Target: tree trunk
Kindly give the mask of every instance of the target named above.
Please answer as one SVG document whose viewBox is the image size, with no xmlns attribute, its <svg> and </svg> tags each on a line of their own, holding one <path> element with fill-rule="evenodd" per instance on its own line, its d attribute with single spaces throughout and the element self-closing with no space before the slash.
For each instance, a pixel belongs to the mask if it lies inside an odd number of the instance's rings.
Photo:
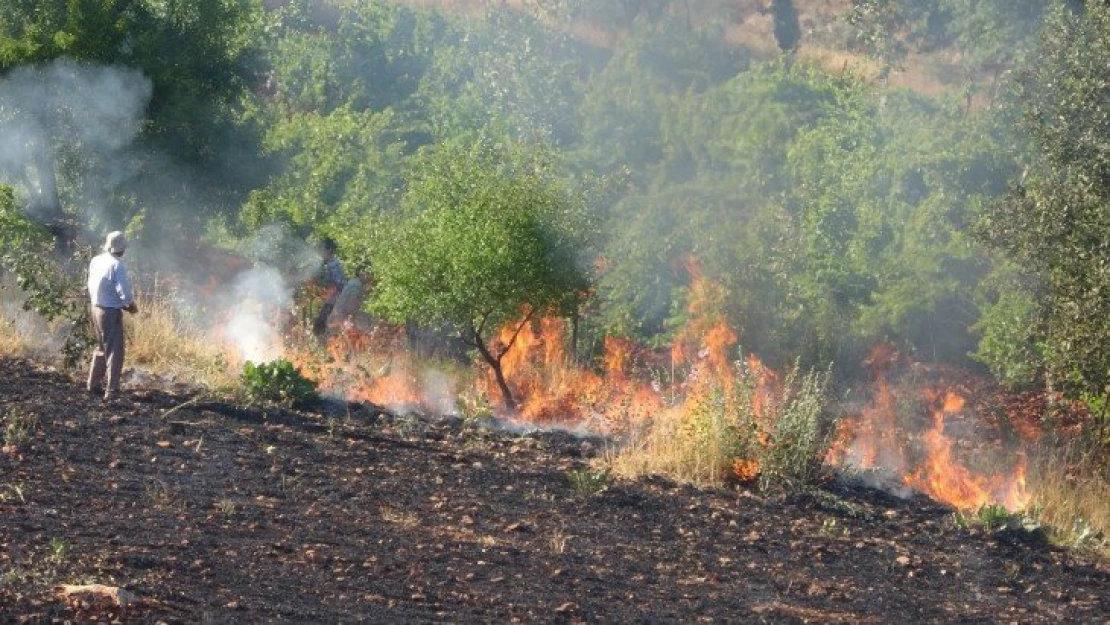
<svg viewBox="0 0 1110 625">
<path fill-rule="evenodd" d="M 472 329 L 472 344 L 477 348 L 484 360 L 492 369 L 504 402 L 506 407 L 510 410 L 515 411 L 517 404 L 504 376 L 500 358 L 494 356 L 491 352 L 478 331 Z"/>
</svg>

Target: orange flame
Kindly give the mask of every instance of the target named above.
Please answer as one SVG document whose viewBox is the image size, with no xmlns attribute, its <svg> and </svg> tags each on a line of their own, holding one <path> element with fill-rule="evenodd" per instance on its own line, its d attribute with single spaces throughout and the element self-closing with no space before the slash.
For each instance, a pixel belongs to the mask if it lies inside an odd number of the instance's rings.
<svg viewBox="0 0 1110 625">
<path fill-rule="evenodd" d="M 1030 503 L 1024 487 L 1025 462 L 1022 456 L 1012 478 L 993 473 L 990 477 L 975 474 L 955 458 L 953 441 L 945 433 L 946 417 L 957 414 L 966 406 L 964 398 L 950 391 L 944 395 L 942 407 L 933 414 L 933 427 L 922 436 L 927 452 L 925 462 L 915 472 L 904 477 L 906 484 L 934 498 L 962 509 L 976 509 L 986 505 L 997 503 L 1012 511 L 1025 508 Z"/>
<path fill-rule="evenodd" d="M 904 485 L 961 509 L 974 509 L 991 504 L 999 504 L 1010 510 L 1024 509 L 1031 500 L 1025 488 L 1025 458 L 1021 455 L 1008 472 L 979 472 L 959 459 L 955 442 L 946 428 L 957 417 L 975 423 L 975 414 L 968 412 L 966 397 L 952 389 L 926 389 L 920 393 L 931 419 L 929 427 L 918 433 L 913 433 L 910 420 L 917 419 L 916 413 L 907 414 L 908 398 L 898 396 L 887 382 L 886 376 L 901 357 L 895 352 L 887 348 L 873 350 L 866 363 L 878 376 L 877 387 L 871 405 L 863 408 L 858 416 L 841 419 L 835 441 L 825 460 L 831 465 L 862 469 L 879 468 L 889 472 Z"/>
</svg>

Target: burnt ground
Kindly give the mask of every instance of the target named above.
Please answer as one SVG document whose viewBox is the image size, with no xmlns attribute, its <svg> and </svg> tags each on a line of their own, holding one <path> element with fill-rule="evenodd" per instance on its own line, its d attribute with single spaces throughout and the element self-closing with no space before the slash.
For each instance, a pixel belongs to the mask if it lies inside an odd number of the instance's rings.
<svg viewBox="0 0 1110 625">
<path fill-rule="evenodd" d="M 31 428 L 0 454 L 0 623 L 47 622 L 637 622 L 1106 622 L 1110 617 L 1110 571 L 1106 564 L 1055 548 L 1035 533 L 960 527 L 950 509 L 921 498 L 906 500 L 838 482 L 804 495 L 769 496 L 742 488 L 698 489 L 659 478 L 612 482 L 598 494 L 570 480 L 603 446 L 562 433 L 509 434 L 458 421 L 392 417 L 364 405 L 329 404 L 312 411 L 265 410 L 222 403 L 186 390 L 129 390 L 125 404 L 112 407 L 85 395 L 78 380 L 67 374 L 24 361 L 0 359 L 0 416 Z M 59 585 L 96 583 L 123 588 L 132 595 L 122 608 L 97 595 L 59 596 Z"/>
</svg>

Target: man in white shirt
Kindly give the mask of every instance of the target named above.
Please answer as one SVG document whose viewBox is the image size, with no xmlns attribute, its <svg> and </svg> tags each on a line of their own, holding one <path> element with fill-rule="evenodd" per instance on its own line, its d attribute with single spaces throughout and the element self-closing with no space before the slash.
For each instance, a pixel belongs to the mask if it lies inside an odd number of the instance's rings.
<svg viewBox="0 0 1110 625">
<path fill-rule="evenodd" d="M 107 402 L 118 398 L 121 374 L 125 355 L 124 326 L 122 312 L 136 313 L 138 309 L 134 299 L 133 290 L 122 257 L 128 245 L 123 232 L 115 231 L 108 234 L 104 247 L 104 252 L 92 259 L 89 266 L 87 287 L 91 302 L 91 316 L 96 336 L 97 346 L 91 363 L 87 387 L 90 394 L 102 394 Z"/>
</svg>

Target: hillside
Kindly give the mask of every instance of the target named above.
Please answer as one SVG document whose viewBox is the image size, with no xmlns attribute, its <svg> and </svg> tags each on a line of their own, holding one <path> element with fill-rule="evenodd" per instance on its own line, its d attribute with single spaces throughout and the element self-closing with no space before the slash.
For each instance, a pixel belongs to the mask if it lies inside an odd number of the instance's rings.
<svg viewBox="0 0 1110 625">
<path fill-rule="evenodd" d="M 85 397 L 80 382 L 57 370 L 7 358 L 0 363 L 0 407 L 7 441 L 0 465 L 0 622 L 100 621 L 141 622 L 662 622 L 706 620 L 740 622 L 1102 622 L 1110 618 L 1110 569 L 1104 564 L 1047 545 L 1037 533 L 961 526 L 947 508 L 921 498 L 903 500 L 847 483 L 831 483 L 811 494 L 777 497 L 733 487 L 704 491 L 658 478 L 614 483 L 590 470 L 589 458 L 604 451 L 604 442 L 557 432 L 504 433 L 487 424 L 388 415 L 367 404 L 326 404 L 313 411 L 268 410 L 222 403 L 185 388 L 132 390 L 120 406 Z M 124 607 L 85 593 L 62 598 L 56 589 L 62 584 L 99 584 L 126 589 Z"/>
<path fill-rule="evenodd" d="M 853 4 L 848 0 L 794 0 L 802 35 L 796 54 L 798 58 L 814 62 L 833 73 L 850 71 L 860 76 L 873 77 L 879 75 L 880 63 L 860 52 L 851 50 L 848 42 L 851 28 L 844 19 Z M 692 24 L 705 23 L 727 15 L 728 22 L 724 29 L 728 42 L 748 51 L 755 58 L 771 58 L 781 54 L 773 34 L 773 19 L 770 0 L 716 0 L 700 3 L 635 2 L 626 4 L 638 13 L 650 12 L 655 7 L 687 17 Z M 959 92 L 967 88 L 969 79 L 990 86 L 996 76 L 969 76 L 967 72 L 958 68 L 959 49 L 941 49 L 927 53 L 911 50 L 900 66 L 886 78 L 890 84 L 933 95 Z M 614 14 L 615 21 L 610 23 L 578 20 L 569 27 L 573 35 L 593 45 L 611 49 L 628 34 L 629 18 Z M 478 15 L 489 5 L 488 0 L 393 0 L 399 4 L 450 11 L 468 15 Z M 508 0 L 504 3 L 520 10 L 531 10 L 535 5 L 523 0 Z"/>
</svg>

